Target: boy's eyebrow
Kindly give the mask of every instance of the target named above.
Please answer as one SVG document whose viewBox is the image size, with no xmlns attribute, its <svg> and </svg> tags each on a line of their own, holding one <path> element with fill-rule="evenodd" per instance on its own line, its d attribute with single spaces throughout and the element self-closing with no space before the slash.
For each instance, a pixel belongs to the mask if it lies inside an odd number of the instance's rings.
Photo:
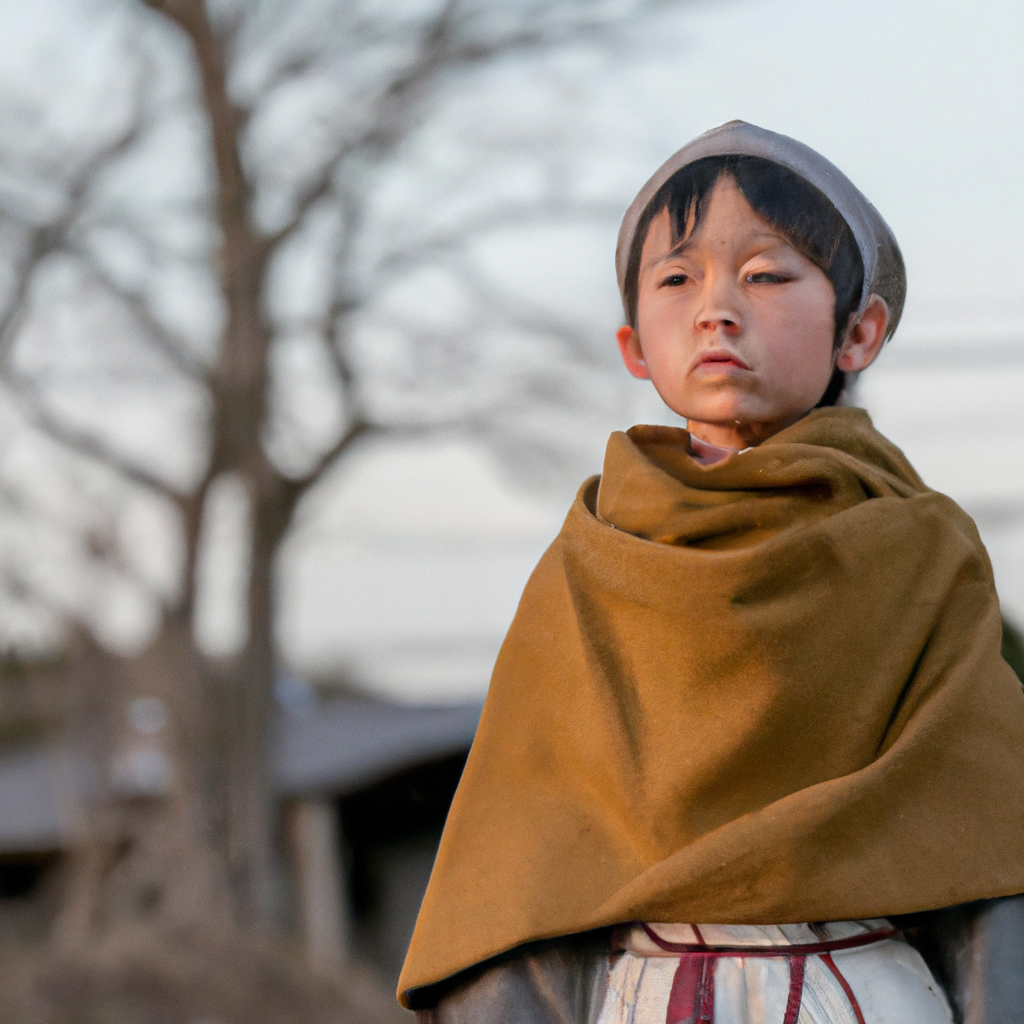
<svg viewBox="0 0 1024 1024">
<path fill-rule="evenodd" d="M 668 262 L 682 254 L 693 245 L 694 240 L 692 235 L 680 241 L 666 253 L 647 264 L 650 269 L 663 263 Z M 755 244 L 761 241 L 780 243 L 791 248 L 795 248 L 790 240 L 780 233 L 773 231 L 763 231 L 751 237 L 750 244 Z"/>
</svg>

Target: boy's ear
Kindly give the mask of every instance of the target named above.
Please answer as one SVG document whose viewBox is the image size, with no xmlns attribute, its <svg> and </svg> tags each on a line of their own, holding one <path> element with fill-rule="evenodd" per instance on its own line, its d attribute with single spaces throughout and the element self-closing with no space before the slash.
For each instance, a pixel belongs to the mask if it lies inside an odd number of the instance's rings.
<svg viewBox="0 0 1024 1024">
<path fill-rule="evenodd" d="M 889 321 L 889 311 L 886 302 L 875 293 L 870 298 L 865 309 L 858 319 L 851 325 L 840 349 L 840 353 L 836 363 L 837 368 L 845 372 L 859 372 L 871 364 L 879 353 L 885 340 Z"/>
<path fill-rule="evenodd" d="M 649 379 L 650 375 L 640 345 L 639 336 L 636 330 L 627 325 L 622 327 L 617 331 L 616 336 L 622 359 L 628 371 L 635 377 L 642 379 Z"/>
</svg>

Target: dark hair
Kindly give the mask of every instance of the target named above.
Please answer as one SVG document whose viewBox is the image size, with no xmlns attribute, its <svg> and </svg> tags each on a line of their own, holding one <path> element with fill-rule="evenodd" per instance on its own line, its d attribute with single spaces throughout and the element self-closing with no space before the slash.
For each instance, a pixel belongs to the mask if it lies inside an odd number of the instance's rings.
<svg viewBox="0 0 1024 1024">
<path fill-rule="evenodd" d="M 668 179 L 644 210 L 632 240 L 624 285 L 626 309 L 631 326 L 637 326 L 638 281 L 642 251 L 652 220 L 665 209 L 669 210 L 674 238 L 681 240 L 697 229 L 715 185 L 725 173 L 734 179 L 752 209 L 782 233 L 798 251 L 822 270 L 830 280 L 835 296 L 834 320 L 835 324 L 834 347 L 839 348 L 851 315 L 859 308 L 865 268 L 852 230 L 832 203 L 822 192 L 790 169 L 763 158 L 745 155 L 711 156 L 688 164 Z M 836 369 L 819 405 L 835 405 L 845 385 L 845 374 Z"/>
</svg>

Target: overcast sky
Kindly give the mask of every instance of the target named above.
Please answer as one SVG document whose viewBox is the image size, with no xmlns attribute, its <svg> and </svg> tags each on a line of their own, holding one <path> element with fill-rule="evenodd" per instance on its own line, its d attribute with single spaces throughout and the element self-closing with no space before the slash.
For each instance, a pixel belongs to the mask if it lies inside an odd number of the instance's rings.
<svg viewBox="0 0 1024 1024">
<path fill-rule="evenodd" d="M 705 129 L 736 117 L 793 135 L 829 156 L 865 192 L 892 226 L 906 256 L 909 281 L 908 309 L 891 353 L 865 378 L 864 399 L 884 431 L 905 448 L 930 483 L 953 494 L 979 516 L 1008 608 L 1024 621 L 1024 520 L 1012 510 L 1024 508 L 1024 460 L 1019 453 L 1024 424 L 1024 66 L 1024 4 L 1019 0 L 694 0 L 650 27 L 629 56 L 581 63 L 571 104 L 592 137 L 597 123 L 624 206 L 661 160 Z M 485 637 L 467 666 L 460 693 L 480 692 L 492 653 L 530 565 L 558 524 L 573 479 L 550 506 L 509 489 L 483 457 L 447 446 L 432 457 L 419 450 L 357 465 L 322 507 L 316 562 L 286 578 L 287 628 L 298 661 L 326 663 L 365 641 L 343 625 L 363 622 L 378 629 L 377 645 L 421 618 L 417 635 Z M 110 0 L 0 0 L 0 99 L 6 80 L 30 81 L 45 66 L 36 88 L 62 96 L 66 117 L 74 118 L 81 84 L 100 79 L 108 66 L 103 16 Z M 495 524 L 494 537 L 520 537 L 515 555 L 483 556 L 465 571 L 465 586 L 437 546 L 412 585 L 410 548 L 441 525 L 483 549 L 482 521 Z M 613 230 L 589 235 L 585 274 L 569 260 L 549 270 L 533 265 L 534 277 L 575 282 L 593 304 L 614 312 Z M 351 544 L 362 538 L 381 556 L 337 550 L 337 573 L 323 574 L 325 529 Z M 456 669 L 446 666 L 435 684 L 408 683 L 407 697 L 440 696 Z M 396 517 L 398 507 L 415 509 L 414 524 Z M 926 361 L 898 363 L 904 354 L 917 352 Z M 458 495 L 466 496 L 463 516 L 451 508 Z M 405 684 L 391 680 L 381 691 L 399 693 Z"/>
<path fill-rule="evenodd" d="M 589 71 L 578 86 L 618 130 L 609 145 L 636 149 L 637 174 L 705 128 L 737 117 L 796 136 L 829 156 L 850 175 L 892 224 L 907 256 L 910 273 L 910 323 L 927 315 L 924 306 L 939 301 L 956 307 L 984 298 L 993 304 L 984 314 L 993 319 L 1024 321 L 1024 205 L 1019 172 L 1024 163 L 1024 4 L 1015 0 L 698 0 L 661 19 L 644 50 L 651 59 Z M 105 0 L 0 0 L 0 81 L 38 66 L 37 57 L 42 52 L 50 87 L 73 89 L 83 75 L 102 73 Z"/>
</svg>

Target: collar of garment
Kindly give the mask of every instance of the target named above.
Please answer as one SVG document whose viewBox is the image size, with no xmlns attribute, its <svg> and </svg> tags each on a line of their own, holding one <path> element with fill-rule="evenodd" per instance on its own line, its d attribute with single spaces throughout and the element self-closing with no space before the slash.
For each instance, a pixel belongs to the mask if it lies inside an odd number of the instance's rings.
<svg viewBox="0 0 1024 1024">
<path fill-rule="evenodd" d="M 714 445 L 702 440 L 691 433 L 689 437 L 690 453 L 694 460 L 703 465 L 710 465 L 720 462 L 732 455 L 751 450 L 749 446 L 743 449 L 736 449 Z"/>
</svg>

